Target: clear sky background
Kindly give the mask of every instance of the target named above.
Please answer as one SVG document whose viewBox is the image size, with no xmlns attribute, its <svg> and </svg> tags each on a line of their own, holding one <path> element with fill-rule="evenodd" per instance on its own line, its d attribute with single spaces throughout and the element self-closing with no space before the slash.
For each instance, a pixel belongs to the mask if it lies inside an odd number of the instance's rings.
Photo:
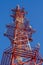
<svg viewBox="0 0 43 65">
<path fill-rule="evenodd" d="M 34 33 L 33 36 L 33 42 L 31 42 L 31 45 L 34 46 L 39 42 L 40 44 L 40 52 L 43 57 L 43 0 L 0 0 L 0 60 L 1 62 L 2 55 L 4 51 L 4 49 L 5 49 L 9 46 L 10 46 L 11 43 L 10 42 L 8 38 L 6 37 L 4 37 L 3 33 L 4 35 L 4 33 L 7 29 L 6 28 L 6 24 L 10 24 L 8 23 L 12 22 L 12 18 L 10 16 L 11 12 L 12 14 L 11 9 L 17 7 L 15 6 L 19 4 L 21 6 L 19 7 L 24 7 L 25 9 L 28 13 L 27 17 L 30 21 L 30 23 L 32 26 L 36 31 L 35 35 Z"/>
</svg>

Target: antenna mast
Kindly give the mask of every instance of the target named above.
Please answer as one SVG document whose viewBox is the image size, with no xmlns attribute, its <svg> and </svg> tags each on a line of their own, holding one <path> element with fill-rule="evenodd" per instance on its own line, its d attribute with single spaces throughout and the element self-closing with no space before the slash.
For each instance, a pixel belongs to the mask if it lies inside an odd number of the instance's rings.
<svg viewBox="0 0 43 65">
<path fill-rule="evenodd" d="M 29 21 L 25 20 L 26 11 L 22 8 L 21 9 L 19 5 L 17 5 L 15 9 L 12 9 L 13 14 L 11 16 L 13 19 L 13 23 L 6 25 L 7 29 L 6 33 L 4 35 L 8 37 L 11 42 L 11 45 L 13 45 L 4 51 L 1 63 L 1 65 L 42 65 L 43 61 L 42 57 L 41 57 L 39 52 L 40 44 L 39 44 L 34 48 L 31 47 L 30 42 L 32 42 L 33 41 L 32 36 L 32 34 L 36 31 L 34 30 L 33 29 L 31 25 L 30 27 Z"/>
</svg>

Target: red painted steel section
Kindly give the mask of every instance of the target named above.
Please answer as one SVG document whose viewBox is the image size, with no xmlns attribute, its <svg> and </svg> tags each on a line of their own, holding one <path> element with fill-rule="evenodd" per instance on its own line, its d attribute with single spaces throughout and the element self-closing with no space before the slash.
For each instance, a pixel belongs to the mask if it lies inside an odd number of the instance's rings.
<svg viewBox="0 0 43 65">
<path fill-rule="evenodd" d="M 33 30 L 29 23 L 30 22 L 26 20 L 25 15 L 26 14 L 28 13 L 26 12 L 25 12 L 24 8 L 20 9 L 19 5 L 14 9 L 12 9 L 13 14 L 10 16 L 13 17 L 13 23 L 8 25 L 6 25 L 7 29 L 7 31 L 4 35 L 8 37 L 10 39 L 12 46 L 13 47 L 5 51 L 2 59 L 1 65 L 42 65 L 43 61 L 42 57 L 40 55 L 39 51 L 39 47 L 33 48 L 31 48 L 30 43 L 32 40 L 33 42 L 32 38 L 32 34 L 36 31 L 34 30 Z M 5 60 L 3 60 L 4 57 Z M 8 60 L 7 61 L 7 59 L 8 59 Z M 24 62 L 24 60 L 25 60 L 25 61 Z"/>
</svg>

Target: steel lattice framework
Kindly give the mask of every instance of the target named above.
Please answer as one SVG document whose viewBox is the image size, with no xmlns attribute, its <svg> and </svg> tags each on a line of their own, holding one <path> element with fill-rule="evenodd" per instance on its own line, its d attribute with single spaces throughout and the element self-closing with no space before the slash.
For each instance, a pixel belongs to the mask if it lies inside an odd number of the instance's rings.
<svg viewBox="0 0 43 65">
<path fill-rule="evenodd" d="M 19 5 L 14 9 L 12 9 L 13 14 L 10 16 L 13 17 L 13 23 L 6 25 L 7 29 L 7 32 L 3 34 L 6 36 L 10 39 L 11 43 L 11 46 L 7 49 L 4 51 L 1 63 L 1 65 L 42 65 L 43 61 L 42 57 L 40 56 L 39 49 L 39 45 L 40 47 L 39 43 L 35 48 L 31 48 L 30 43 L 32 40 L 33 42 L 32 38 L 32 34 L 36 31 L 34 30 L 33 30 L 29 23 L 29 21 L 25 18 L 25 14 L 27 14 L 27 12 L 25 12 L 24 8 L 20 9 Z"/>
</svg>

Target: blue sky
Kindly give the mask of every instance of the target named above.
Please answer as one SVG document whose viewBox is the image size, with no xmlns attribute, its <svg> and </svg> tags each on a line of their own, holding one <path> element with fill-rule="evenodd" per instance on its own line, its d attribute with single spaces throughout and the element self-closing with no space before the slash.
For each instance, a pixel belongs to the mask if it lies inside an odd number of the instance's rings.
<svg viewBox="0 0 43 65">
<path fill-rule="evenodd" d="M 28 15 L 26 15 L 27 17 L 30 21 L 30 25 L 32 25 L 32 26 L 36 31 L 35 35 L 34 33 L 33 36 L 33 42 L 31 42 L 31 45 L 34 46 L 39 42 L 40 44 L 40 52 L 43 57 L 43 0 L 0 0 L 0 60 L 1 62 L 2 55 L 4 51 L 4 49 L 5 49 L 9 46 L 10 46 L 11 43 L 10 42 L 8 38 L 6 37 L 4 37 L 3 33 L 4 35 L 4 33 L 7 29 L 6 28 L 6 24 L 10 23 L 11 21 L 12 23 L 12 18 L 10 17 L 11 11 L 11 9 L 17 7 L 15 6 L 19 4 L 21 6 L 19 7 L 24 7 L 25 9 L 28 13 Z"/>
</svg>

